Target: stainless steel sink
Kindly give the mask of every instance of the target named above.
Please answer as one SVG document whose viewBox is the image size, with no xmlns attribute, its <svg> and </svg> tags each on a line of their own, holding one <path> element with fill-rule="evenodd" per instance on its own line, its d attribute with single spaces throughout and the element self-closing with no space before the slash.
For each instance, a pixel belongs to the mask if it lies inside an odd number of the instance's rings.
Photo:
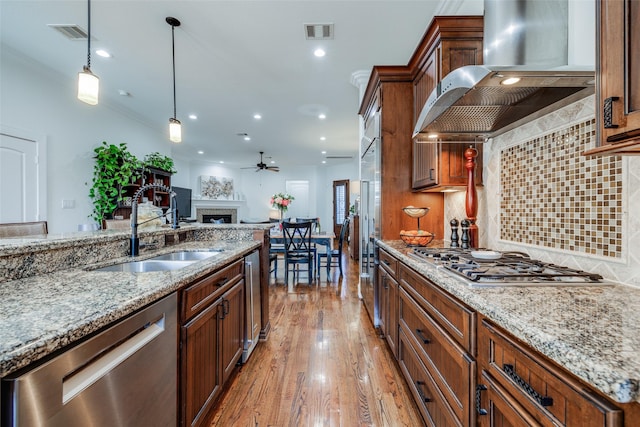
<svg viewBox="0 0 640 427">
<path fill-rule="evenodd" d="M 179 261 L 197 261 L 213 257 L 219 255 L 221 251 L 180 251 L 176 252 L 155 256 L 157 257 L 150 258 L 150 260 L 156 260 Z"/>
<path fill-rule="evenodd" d="M 127 262 L 104 267 L 93 270 L 94 271 L 123 272 L 152 272 L 176 270 L 186 267 L 196 262 L 196 260 L 186 261 L 181 261 L 177 260 L 173 261 L 161 260 L 153 260 L 135 261 Z"/>
</svg>

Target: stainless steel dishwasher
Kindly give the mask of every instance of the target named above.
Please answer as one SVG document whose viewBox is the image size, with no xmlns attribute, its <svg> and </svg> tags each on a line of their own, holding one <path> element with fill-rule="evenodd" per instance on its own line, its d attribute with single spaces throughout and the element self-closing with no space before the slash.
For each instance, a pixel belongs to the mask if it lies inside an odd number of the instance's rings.
<svg viewBox="0 0 640 427">
<path fill-rule="evenodd" d="M 175 427 L 177 420 L 177 297 L 174 293 L 63 353 L 32 369 L 13 378 L 4 378 L 3 388 L 9 392 L 8 401 L 3 402 L 4 426 L 63 426 L 67 427 L 92 426 L 110 427 L 167 426 Z"/>
<path fill-rule="evenodd" d="M 245 324 L 245 337 L 244 348 L 242 356 L 242 363 L 246 363 L 251 353 L 259 340 L 261 325 L 261 302 L 260 279 L 260 263 L 259 252 L 257 250 L 245 257 L 245 296 L 246 300 L 245 313 L 246 317 Z"/>
</svg>

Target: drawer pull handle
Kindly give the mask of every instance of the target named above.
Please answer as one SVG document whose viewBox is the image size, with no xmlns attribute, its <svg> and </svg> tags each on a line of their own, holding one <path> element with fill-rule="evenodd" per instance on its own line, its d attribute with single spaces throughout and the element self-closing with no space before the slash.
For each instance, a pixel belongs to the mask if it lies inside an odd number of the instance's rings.
<svg viewBox="0 0 640 427">
<path fill-rule="evenodd" d="M 481 392 L 487 390 L 486 386 L 482 384 L 478 384 L 476 387 L 476 411 L 478 415 L 487 415 L 488 413 L 486 409 L 481 408 Z"/>
<path fill-rule="evenodd" d="M 613 124 L 613 102 L 619 100 L 619 97 L 609 97 L 604 100 L 603 111 L 603 128 L 618 128 L 618 125 Z"/>
<path fill-rule="evenodd" d="M 416 389 L 421 399 L 424 403 L 428 403 L 432 401 L 432 399 L 425 396 L 424 391 L 423 393 L 422 388 L 427 384 L 423 381 L 416 381 Z"/>
<path fill-rule="evenodd" d="M 553 399 L 547 396 L 543 396 L 534 390 L 532 386 L 529 384 L 515 372 L 513 365 L 509 364 L 503 364 L 503 371 L 519 386 L 530 396 L 540 404 L 541 406 L 546 407 L 553 405 Z"/>
<path fill-rule="evenodd" d="M 423 343 L 424 344 L 429 344 L 431 341 L 423 335 L 423 331 L 420 329 L 416 329 L 415 332 L 418 337 Z"/>
<path fill-rule="evenodd" d="M 218 287 L 221 287 L 225 285 L 225 284 L 229 282 L 229 278 L 225 277 L 216 283 L 217 288 Z"/>
</svg>

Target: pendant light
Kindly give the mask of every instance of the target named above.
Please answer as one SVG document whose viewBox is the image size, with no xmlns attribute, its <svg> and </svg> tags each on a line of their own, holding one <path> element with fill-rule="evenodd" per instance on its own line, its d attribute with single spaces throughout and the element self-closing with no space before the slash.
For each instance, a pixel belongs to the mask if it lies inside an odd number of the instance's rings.
<svg viewBox="0 0 640 427">
<path fill-rule="evenodd" d="M 91 36 L 91 13 L 90 0 L 87 0 L 88 6 L 88 23 L 87 46 L 87 64 L 83 67 L 83 71 L 78 73 L 78 91 L 77 95 L 78 99 L 90 105 L 98 105 L 99 85 L 99 78 L 91 72 L 90 65 L 90 54 L 91 50 L 90 46 Z"/>
<path fill-rule="evenodd" d="M 171 142 L 178 143 L 182 142 L 181 131 L 181 123 L 176 117 L 176 94 L 175 71 L 175 52 L 174 31 L 176 26 L 180 26 L 181 24 L 179 20 L 175 18 L 171 17 L 167 17 L 166 21 L 172 28 L 172 49 L 173 71 L 173 117 L 169 119 L 169 138 Z"/>
</svg>

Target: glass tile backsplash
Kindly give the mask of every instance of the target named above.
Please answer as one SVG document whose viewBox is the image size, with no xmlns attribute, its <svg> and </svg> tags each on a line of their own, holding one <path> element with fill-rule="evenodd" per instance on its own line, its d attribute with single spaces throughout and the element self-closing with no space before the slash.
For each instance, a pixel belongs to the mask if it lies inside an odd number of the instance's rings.
<svg viewBox="0 0 640 427">
<path fill-rule="evenodd" d="M 500 153 L 500 238 L 503 240 L 620 259 L 623 249 L 623 214 L 622 161 L 620 157 L 608 156 L 590 158 L 580 155 L 584 151 L 595 147 L 595 119 L 590 119 L 550 133 L 545 134 L 519 144 L 503 148 Z"/>
</svg>

